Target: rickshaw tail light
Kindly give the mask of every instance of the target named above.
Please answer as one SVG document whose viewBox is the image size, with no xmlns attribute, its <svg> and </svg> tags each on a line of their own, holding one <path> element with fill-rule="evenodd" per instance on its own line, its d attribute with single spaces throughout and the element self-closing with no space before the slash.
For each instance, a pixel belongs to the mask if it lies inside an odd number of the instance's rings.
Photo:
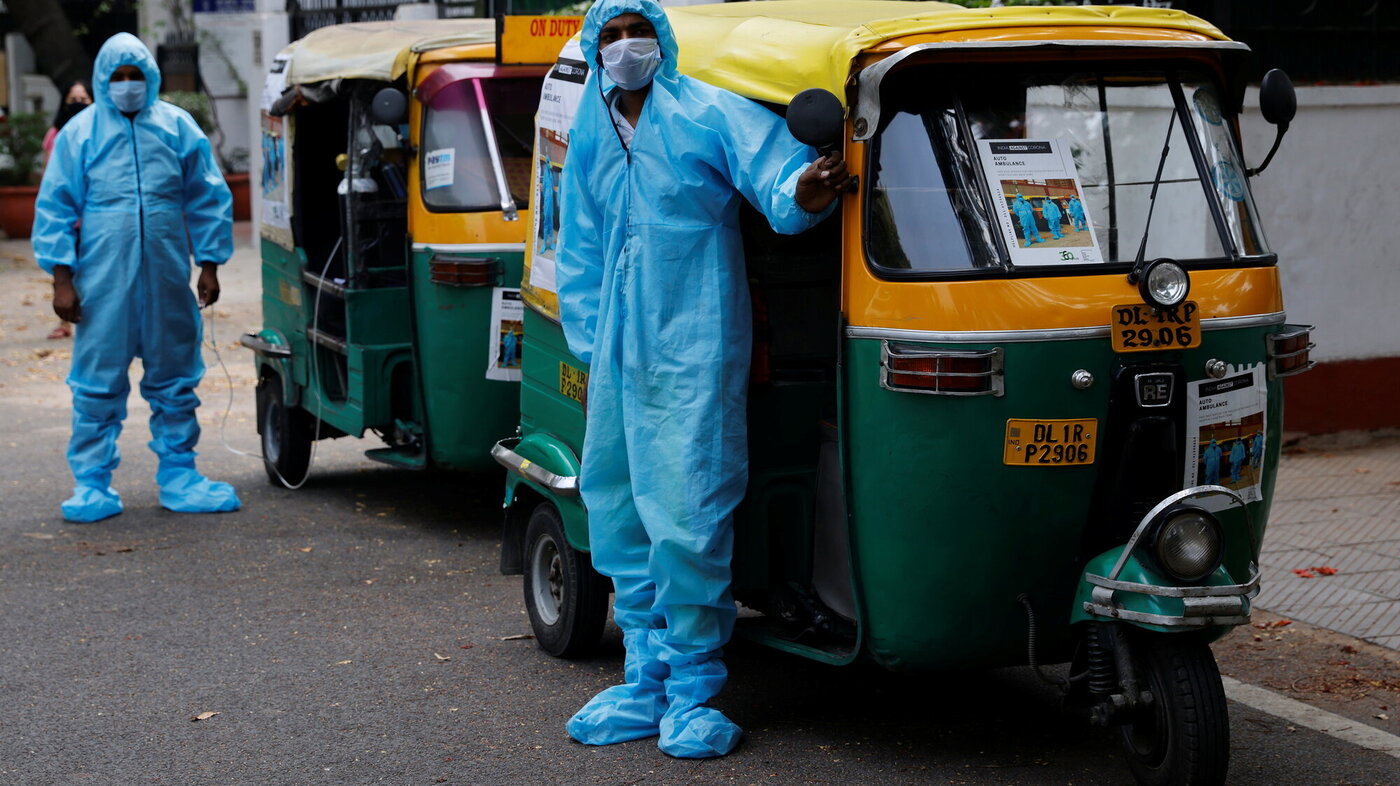
<svg viewBox="0 0 1400 786">
<path fill-rule="evenodd" d="M 497 284 L 501 265 L 499 259 L 436 254 L 429 259 L 430 281 L 441 285 L 465 287 L 492 286 Z"/>
<path fill-rule="evenodd" d="M 1310 350 L 1316 345 L 1310 342 L 1312 326 L 1286 325 L 1282 331 L 1266 336 L 1269 378 L 1280 378 L 1304 372 L 1312 368 L 1316 364 L 1310 358 Z"/>
<path fill-rule="evenodd" d="M 984 395 L 1001 396 L 1004 390 L 1004 379 L 1001 349 L 979 350 L 938 349 L 886 341 L 882 344 L 880 383 L 883 388 L 894 391 L 926 394 L 963 396 Z"/>
</svg>

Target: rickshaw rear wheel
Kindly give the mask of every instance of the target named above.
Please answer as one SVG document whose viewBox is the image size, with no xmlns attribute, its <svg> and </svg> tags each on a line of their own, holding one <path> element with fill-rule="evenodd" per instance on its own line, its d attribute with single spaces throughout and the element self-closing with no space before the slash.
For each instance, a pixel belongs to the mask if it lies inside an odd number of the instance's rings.
<svg viewBox="0 0 1400 786">
<path fill-rule="evenodd" d="M 312 420 L 310 414 L 299 407 L 290 407 L 285 404 L 280 377 L 272 372 L 263 376 L 257 388 L 258 427 L 265 470 L 270 484 L 279 487 L 292 488 L 300 485 L 309 471 L 312 441 Z"/>
<path fill-rule="evenodd" d="M 524 546 L 524 601 L 537 643 L 547 654 L 562 658 L 579 658 L 593 653 L 599 644 L 607 617 L 610 582 L 595 571 L 588 556 L 569 545 L 565 535 L 561 517 L 553 504 L 544 501 L 535 508 L 526 527 Z"/>
<path fill-rule="evenodd" d="M 1152 693 L 1153 702 L 1134 711 L 1118 728 L 1131 770 L 1139 782 L 1147 786 L 1209 786 L 1225 783 L 1229 760 L 1229 725 L 1227 705 L 1217 665 L 1207 643 L 1203 639 L 1182 634 L 1144 634 L 1130 638 L 1133 663 L 1139 685 Z"/>
</svg>

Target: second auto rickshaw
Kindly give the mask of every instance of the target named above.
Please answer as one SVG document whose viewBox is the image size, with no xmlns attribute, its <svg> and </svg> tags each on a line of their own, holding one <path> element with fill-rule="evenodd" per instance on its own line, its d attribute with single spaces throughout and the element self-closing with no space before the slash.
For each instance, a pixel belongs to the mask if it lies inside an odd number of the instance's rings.
<svg viewBox="0 0 1400 786">
<path fill-rule="evenodd" d="M 257 353 L 258 425 L 270 481 L 295 488 L 306 477 L 315 439 L 375 432 L 387 445 L 367 452 L 369 457 L 401 467 L 489 468 L 491 440 L 516 421 L 522 326 L 518 287 L 525 230 L 532 120 L 545 67 L 502 63 L 495 20 L 349 23 L 317 30 L 278 55 L 264 93 L 262 253 L 264 328 L 241 339 Z"/>
<path fill-rule="evenodd" d="M 1244 47 L 1197 17 L 1162 9 L 1073 7 L 968 9 L 935 3 L 777 1 L 669 9 L 684 72 L 782 110 L 812 87 L 835 94 L 834 132 L 788 118 L 799 139 L 837 143 L 862 184 L 836 215 L 804 236 L 779 238 L 759 220 L 745 227 L 755 325 L 749 405 L 749 488 L 735 521 L 734 597 L 759 615 L 742 616 L 738 632 L 771 647 L 832 665 L 871 662 L 897 671 L 1070 663 L 1063 687 L 1095 722 L 1116 727 L 1136 778 L 1150 784 L 1220 784 L 1229 764 L 1227 705 L 1209 642 L 1249 620 L 1279 455 L 1284 377 L 1309 368 L 1309 327 L 1286 324 L 1277 264 L 1257 218 L 1239 135 Z M 508 476 L 502 570 L 524 573 L 525 603 L 541 646 L 554 656 L 579 656 L 599 641 L 609 588 L 589 566 L 587 519 L 577 488 L 589 370 L 567 350 L 559 325 L 550 246 L 536 241 L 527 252 L 520 432 L 494 449 Z M 543 85 L 553 111 L 540 113 L 536 139 L 537 201 L 567 156 L 567 105 L 580 94 L 587 68 L 571 43 Z M 1267 115 L 1284 126 L 1291 117 L 1292 85 L 1276 73 L 1262 91 Z"/>
</svg>

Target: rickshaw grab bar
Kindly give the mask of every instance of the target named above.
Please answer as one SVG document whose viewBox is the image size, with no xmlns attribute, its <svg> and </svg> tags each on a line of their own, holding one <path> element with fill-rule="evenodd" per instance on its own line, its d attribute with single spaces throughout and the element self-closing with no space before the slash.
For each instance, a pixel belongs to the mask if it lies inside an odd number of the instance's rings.
<svg viewBox="0 0 1400 786">
<path fill-rule="evenodd" d="M 853 141 L 869 141 L 878 128 L 881 114 L 880 99 L 881 84 L 885 75 L 911 56 L 924 53 L 991 49 L 1000 50 L 1031 48 L 1060 48 L 1201 49 L 1249 52 L 1247 44 L 1235 41 L 1109 41 L 1087 40 L 1054 40 L 1050 41 L 1036 41 L 934 42 L 912 45 L 860 71 L 858 75 L 858 99 L 854 116 Z"/>
<path fill-rule="evenodd" d="M 243 346 L 265 356 L 272 357 L 291 357 L 292 353 L 290 347 L 272 344 L 255 333 L 245 333 L 240 338 L 239 343 Z"/>
<path fill-rule="evenodd" d="M 520 438 L 514 437 L 499 441 L 491 450 L 491 455 L 495 460 L 509 471 L 548 489 L 561 496 L 578 496 L 578 477 L 558 475 L 523 457 L 510 448 L 519 443 Z"/>
</svg>

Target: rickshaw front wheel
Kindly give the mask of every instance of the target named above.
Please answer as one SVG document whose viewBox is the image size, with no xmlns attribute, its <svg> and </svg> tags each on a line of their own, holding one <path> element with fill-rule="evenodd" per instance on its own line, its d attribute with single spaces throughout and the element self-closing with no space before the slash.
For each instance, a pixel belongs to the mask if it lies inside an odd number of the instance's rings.
<svg viewBox="0 0 1400 786">
<path fill-rule="evenodd" d="M 268 373 L 260 380 L 257 391 L 258 428 L 266 473 L 270 484 L 279 487 L 294 488 L 300 485 L 309 471 L 312 440 L 311 416 L 299 407 L 290 407 L 285 404 L 281 380 L 276 374 Z"/>
<path fill-rule="evenodd" d="M 1211 786 L 1225 782 L 1229 760 L 1229 725 L 1226 701 L 1217 665 L 1205 640 L 1184 634 L 1149 634 L 1139 633 L 1130 638 L 1133 663 L 1139 685 L 1151 692 L 1151 703 L 1132 712 L 1118 728 L 1131 770 L 1138 781 L 1145 786 Z"/>
<path fill-rule="evenodd" d="M 552 656 L 563 658 L 585 657 L 595 651 L 600 641 L 607 616 L 610 582 L 595 571 L 588 556 L 568 545 L 560 515 L 552 503 L 543 502 L 535 508 L 526 527 L 524 547 L 524 601 L 538 645 Z"/>
</svg>

